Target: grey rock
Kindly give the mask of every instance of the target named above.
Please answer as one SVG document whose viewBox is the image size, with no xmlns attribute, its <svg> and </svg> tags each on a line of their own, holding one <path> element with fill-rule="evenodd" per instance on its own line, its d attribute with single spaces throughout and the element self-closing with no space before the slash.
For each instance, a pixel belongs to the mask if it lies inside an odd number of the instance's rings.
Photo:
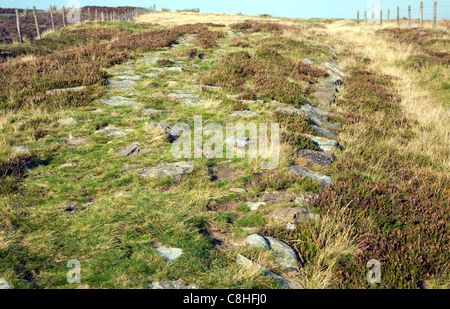
<svg viewBox="0 0 450 309">
<path fill-rule="evenodd" d="M 201 98 L 201 95 L 197 94 L 187 93 L 170 93 L 168 96 L 168 97 L 180 99 L 192 99 Z"/>
<path fill-rule="evenodd" d="M 125 171 L 126 171 L 138 168 L 140 166 L 137 164 L 125 164 L 122 166 L 122 170 Z"/>
<path fill-rule="evenodd" d="M 250 211 L 254 211 L 258 210 L 259 207 L 263 205 L 267 205 L 266 204 L 265 202 L 246 202 L 246 204 L 245 204 L 249 209 Z"/>
<path fill-rule="evenodd" d="M 30 152 L 29 148 L 22 146 L 15 146 L 11 148 L 11 151 L 15 154 L 25 154 Z"/>
<path fill-rule="evenodd" d="M 260 115 L 256 112 L 252 110 L 245 110 L 241 111 L 234 111 L 227 116 L 242 117 L 247 117 L 258 116 Z"/>
<path fill-rule="evenodd" d="M 192 284 L 187 286 L 183 284 L 180 280 L 176 280 L 178 281 L 155 281 L 148 284 L 149 289 L 197 289 L 199 288 L 197 286 Z"/>
<path fill-rule="evenodd" d="M 243 267 L 249 269 L 255 270 L 259 272 L 261 276 L 269 277 L 279 283 L 282 289 L 302 289 L 302 286 L 294 280 L 283 277 L 271 271 L 252 261 L 241 254 L 237 254 L 237 263 Z"/>
<path fill-rule="evenodd" d="M 240 149 L 245 149 L 246 145 L 253 145 L 256 143 L 248 137 L 244 137 L 232 136 L 225 139 L 224 143 L 229 146 L 234 147 L 236 147 Z"/>
<path fill-rule="evenodd" d="M 120 96 L 114 96 L 106 100 L 101 100 L 102 103 L 106 105 L 113 106 L 128 106 L 135 107 L 142 106 L 142 103 L 134 101 L 133 99 L 128 98 Z"/>
<path fill-rule="evenodd" d="M 324 65 L 327 71 L 331 71 L 331 73 L 339 76 L 345 78 L 346 76 L 346 74 L 342 72 L 330 63 L 328 62 L 326 63 L 324 63 Z"/>
<path fill-rule="evenodd" d="M 161 256 L 165 260 L 168 262 L 172 262 L 174 261 L 181 256 L 183 252 L 182 249 L 177 248 L 157 247 L 156 250 Z"/>
<path fill-rule="evenodd" d="M 196 105 L 205 101 L 201 100 L 189 99 L 184 99 L 180 102 L 182 102 L 182 104 L 189 105 L 191 106 Z"/>
<path fill-rule="evenodd" d="M 311 107 L 309 108 L 297 108 L 290 106 L 288 107 L 280 107 L 275 110 L 276 111 L 301 115 L 306 117 L 310 119 L 316 125 L 325 127 L 329 130 L 331 130 L 337 128 L 338 126 L 330 122 L 315 114 L 314 110 L 315 109 Z"/>
<path fill-rule="evenodd" d="M 151 70 L 153 70 L 163 72 L 167 71 L 180 72 L 184 71 L 185 70 L 181 67 L 165 67 L 161 68 L 151 68 Z"/>
<path fill-rule="evenodd" d="M 92 111 L 94 113 L 98 113 L 102 112 L 102 109 L 98 108 Z"/>
<path fill-rule="evenodd" d="M 151 116 L 159 114 L 160 113 L 165 111 L 162 110 L 158 110 L 150 108 L 148 109 L 144 109 L 140 112 L 143 114 L 147 115 L 151 115 Z"/>
<path fill-rule="evenodd" d="M 78 124 L 77 123 L 77 121 L 72 117 L 68 118 L 62 119 L 58 122 L 62 125 Z"/>
<path fill-rule="evenodd" d="M 330 130 L 324 129 L 315 125 L 311 125 L 311 126 L 314 130 L 316 132 L 324 135 L 328 137 L 333 139 L 334 138 L 336 137 Z"/>
<path fill-rule="evenodd" d="M 333 182 L 332 178 L 328 176 L 319 173 L 311 172 L 305 169 L 292 165 L 288 167 L 288 171 L 297 175 L 301 175 L 309 178 L 318 182 L 321 187 L 325 187 L 331 185 Z"/>
<path fill-rule="evenodd" d="M 146 73 L 145 76 L 152 78 L 157 78 L 160 76 L 158 74 L 154 73 Z"/>
<path fill-rule="evenodd" d="M 307 58 L 305 58 L 301 61 L 304 63 L 311 65 L 315 64 L 314 63 L 313 61 Z"/>
<path fill-rule="evenodd" d="M 82 90 L 86 88 L 86 86 L 80 86 L 78 87 L 74 87 L 58 89 L 51 89 L 46 91 L 46 95 L 63 94 L 61 93 L 69 92 L 78 91 Z"/>
<path fill-rule="evenodd" d="M 325 116 L 330 114 L 330 112 L 322 110 L 312 106 L 309 104 L 303 104 L 301 107 L 302 110 L 312 112 L 316 114 L 316 115 Z"/>
<path fill-rule="evenodd" d="M 69 134 L 69 138 L 66 141 L 69 146 L 77 146 L 79 145 L 88 143 L 88 139 L 83 137 L 80 137 L 76 138 L 71 135 L 73 134 Z"/>
<path fill-rule="evenodd" d="M 109 81 L 107 82 L 107 86 L 113 87 L 116 88 L 122 88 L 133 87 L 131 86 L 135 85 L 135 81 L 129 80 L 124 80 L 120 81 Z"/>
<path fill-rule="evenodd" d="M 121 80 L 129 80 L 134 81 L 143 79 L 142 78 L 142 77 L 138 75 L 118 75 L 115 77 Z"/>
<path fill-rule="evenodd" d="M 264 249 L 269 250 L 271 249 L 269 241 L 264 237 L 260 235 L 256 234 L 252 234 L 252 235 L 247 236 L 245 240 L 245 243 L 249 245 L 259 247 Z"/>
<path fill-rule="evenodd" d="M 100 133 L 104 133 L 109 136 L 114 138 L 118 137 L 122 137 L 130 133 L 131 131 L 132 130 L 124 129 L 114 125 L 108 125 L 108 126 L 102 129 L 97 130 L 95 133 L 96 134 Z"/>
<path fill-rule="evenodd" d="M 319 215 L 312 212 L 308 209 L 304 207 L 285 207 L 278 209 L 274 210 L 267 214 L 267 217 L 273 220 L 282 224 L 286 224 L 290 223 L 294 224 L 300 222 L 307 222 L 315 219 L 319 217 Z"/>
<path fill-rule="evenodd" d="M 134 156 L 140 154 L 140 150 L 141 150 L 138 143 L 132 143 L 120 151 L 115 154 L 115 156 Z"/>
<path fill-rule="evenodd" d="M 152 167 L 146 167 L 142 168 L 137 171 L 138 174 L 144 177 L 148 177 L 152 178 L 170 176 L 174 179 L 178 179 L 182 176 L 192 173 L 194 170 L 194 166 L 193 162 L 177 162 L 173 163 L 165 163 Z"/>
<path fill-rule="evenodd" d="M 153 123 L 149 125 L 149 129 L 150 128 L 165 136 L 168 141 L 169 141 L 173 140 L 172 131 L 171 127 L 167 124 L 163 123 Z"/>
<path fill-rule="evenodd" d="M 5 279 L 4 278 L 0 278 L 0 290 L 3 289 L 12 289 L 12 288 L 9 282 Z"/>
<path fill-rule="evenodd" d="M 307 149 L 301 149 L 297 151 L 297 155 L 300 157 L 304 158 L 308 163 L 313 164 L 321 166 L 328 166 L 332 164 L 334 157 L 333 153 L 316 151 Z"/>
<path fill-rule="evenodd" d="M 237 99 L 241 96 L 239 95 L 234 95 L 228 94 L 227 93 L 226 98 L 235 99 Z"/>
<path fill-rule="evenodd" d="M 243 188 L 230 188 L 229 191 L 231 191 L 231 192 L 240 194 L 248 192 L 247 191 L 247 190 Z"/>
<path fill-rule="evenodd" d="M 60 168 L 72 168 L 72 169 L 77 167 L 77 164 L 73 163 L 66 163 L 62 165 L 61 164 Z"/>
<path fill-rule="evenodd" d="M 336 149 L 339 149 L 339 144 L 336 140 L 332 140 L 320 137 L 312 136 L 310 136 L 310 138 L 316 146 L 317 145 L 322 151 L 326 152 L 330 152 Z"/>
<path fill-rule="evenodd" d="M 326 79 L 318 78 L 318 81 L 324 83 L 328 84 L 332 86 L 336 86 L 341 85 L 344 83 L 344 79 L 343 78 L 333 74 L 331 74 L 329 79 Z"/>
</svg>

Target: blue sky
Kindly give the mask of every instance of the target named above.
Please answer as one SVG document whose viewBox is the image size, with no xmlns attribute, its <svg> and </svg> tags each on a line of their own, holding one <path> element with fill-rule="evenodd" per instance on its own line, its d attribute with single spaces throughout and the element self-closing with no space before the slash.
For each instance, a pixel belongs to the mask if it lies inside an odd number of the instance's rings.
<svg viewBox="0 0 450 309">
<path fill-rule="evenodd" d="M 285 17 L 308 18 L 318 17 L 327 18 L 356 18 L 356 11 L 360 9 L 360 15 L 362 18 L 364 10 L 368 12 L 374 11 L 378 17 L 380 8 L 385 12 L 389 8 L 393 17 L 396 13 L 396 7 L 400 6 L 400 17 L 406 17 L 408 4 L 412 6 L 412 18 L 419 18 L 419 12 L 420 0 L 312 0 L 245 0 L 229 0 L 225 1 L 211 0 L 166 0 L 162 1 L 156 0 L 136 0 L 132 1 L 122 0 L 21 0 L 1 0 L 0 7 L 6 8 L 27 7 L 31 8 L 34 4 L 39 9 L 47 8 L 50 4 L 55 4 L 59 7 L 65 6 L 72 8 L 74 3 L 79 3 L 83 6 L 93 5 L 104 6 L 139 6 L 148 7 L 154 3 L 157 9 L 167 8 L 173 11 L 178 9 L 193 8 L 200 8 L 200 12 L 227 13 L 241 13 L 250 15 L 254 15 L 266 13 L 278 17 Z M 438 20 L 443 18 L 450 19 L 450 0 L 440 0 L 438 3 Z M 423 0 L 424 4 L 424 19 L 431 19 L 433 10 L 433 0 Z M 372 13 L 368 13 L 369 18 Z M 386 17 L 386 13 L 382 14 Z"/>
</svg>

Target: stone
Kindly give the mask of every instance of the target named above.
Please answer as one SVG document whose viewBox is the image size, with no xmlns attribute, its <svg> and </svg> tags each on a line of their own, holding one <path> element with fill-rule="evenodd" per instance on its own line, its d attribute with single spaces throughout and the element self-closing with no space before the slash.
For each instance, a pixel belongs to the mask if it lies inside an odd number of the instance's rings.
<svg viewBox="0 0 450 309">
<path fill-rule="evenodd" d="M 241 111 L 234 111 L 227 116 L 242 117 L 249 117 L 258 116 L 260 115 L 256 112 L 252 110 L 245 110 Z"/>
<path fill-rule="evenodd" d="M 102 112 L 102 109 L 98 108 L 92 111 L 94 113 L 98 113 Z"/>
<path fill-rule="evenodd" d="M 97 130 L 95 133 L 96 134 L 100 133 L 104 133 L 109 136 L 114 138 L 118 137 L 122 137 L 130 133 L 131 131 L 132 130 L 123 129 L 117 126 L 113 125 L 108 125 L 108 126 L 102 129 Z"/>
<path fill-rule="evenodd" d="M 129 80 L 134 81 L 143 79 L 142 78 L 142 77 L 138 75 L 118 75 L 115 77 L 121 80 Z"/>
<path fill-rule="evenodd" d="M 226 98 L 235 99 L 237 99 L 241 96 L 239 95 L 234 95 L 228 94 L 227 93 Z"/>
<path fill-rule="evenodd" d="M 146 73 L 145 76 L 153 78 L 157 78 L 160 76 L 158 74 L 154 73 Z"/>
<path fill-rule="evenodd" d="M 323 106 L 330 107 L 335 101 L 336 96 L 334 92 L 327 88 L 323 88 L 317 87 L 315 91 L 311 94 L 316 98 L 318 104 Z"/>
<path fill-rule="evenodd" d="M 311 172 L 305 169 L 292 165 L 288 167 L 288 171 L 292 173 L 297 175 L 301 175 L 309 178 L 313 180 L 318 182 L 321 187 L 325 187 L 331 185 L 333 182 L 332 178 L 328 176 L 319 173 Z"/>
<path fill-rule="evenodd" d="M 122 170 L 125 171 L 126 171 L 138 168 L 140 166 L 137 164 L 125 164 L 122 166 Z"/>
<path fill-rule="evenodd" d="M 304 63 L 311 65 L 315 64 L 314 63 L 313 61 L 307 58 L 305 58 L 301 61 Z"/>
<path fill-rule="evenodd" d="M 328 84 L 332 86 L 336 86 L 341 85 L 344 83 L 344 79 L 336 75 L 332 74 L 331 74 L 329 79 L 326 79 L 318 78 L 318 81 L 324 83 Z"/>
<path fill-rule="evenodd" d="M 254 211 L 258 210 L 259 207 L 263 205 L 267 205 L 266 204 L 265 202 L 246 202 L 246 204 L 245 204 L 249 209 L 250 211 Z"/>
<path fill-rule="evenodd" d="M 22 154 L 26 154 L 30 152 L 29 148 L 22 146 L 15 146 L 11 148 L 11 151 L 15 154 L 21 155 Z"/>
<path fill-rule="evenodd" d="M 135 83 L 135 81 L 129 80 L 122 80 L 120 81 L 109 81 L 107 82 L 107 86 L 113 87 L 116 88 L 123 88 L 132 87 Z"/>
<path fill-rule="evenodd" d="M 142 168 L 137 171 L 138 174 L 144 177 L 150 177 L 150 178 L 170 176 L 175 180 L 179 179 L 182 176 L 192 173 L 194 170 L 194 162 L 175 162 L 173 163 L 166 163 L 160 164 L 156 166 L 150 167 L 146 167 Z"/>
<path fill-rule="evenodd" d="M 229 146 L 236 147 L 240 149 L 245 149 L 246 145 L 253 145 L 256 143 L 248 137 L 244 137 L 232 136 L 225 139 L 224 143 Z"/>
<path fill-rule="evenodd" d="M 312 212 L 308 209 L 304 207 L 286 207 L 274 210 L 267 214 L 267 217 L 279 223 L 284 224 L 292 223 L 293 224 L 300 222 L 307 222 L 311 220 L 318 219 L 319 215 Z"/>
<path fill-rule="evenodd" d="M 266 238 L 260 235 L 256 234 L 252 234 L 252 235 L 247 236 L 245 240 L 245 243 L 249 245 L 259 247 L 264 249 L 269 250 L 271 249 L 270 244 Z"/>
<path fill-rule="evenodd" d="M 243 188 L 230 188 L 229 191 L 231 192 L 240 194 L 248 192 L 247 191 L 247 190 Z"/>
<path fill-rule="evenodd" d="M 187 99 L 186 99 L 181 100 L 182 104 L 188 105 L 193 106 L 191 105 L 196 105 L 205 101 L 201 100 Z"/>
<path fill-rule="evenodd" d="M 3 289 L 12 289 L 12 288 L 9 282 L 5 279 L 4 278 L 0 278 L 0 290 Z"/>
<path fill-rule="evenodd" d="M 69 146 L 77 146 L 82 144 L 86 144 L 88 143 L 88 139 L 83 137 L 80 137 L 76 138 L 71 135 L 73 134 L 69 134 L 68 140 L 67 138 L 66 141 Z"/>
<path fill-rule="evenodd" d="M 271 278 L 279 283 L 282 289 L 302 289 L 302 286 L 294 280 L 283 277 L 271 271 L 252 261 L 241 254 L 237 254 L 237 263 L 241 266 L 247 269 L 256 270 L 260 275 Z"/>
<path fill-rule="evenodd" d="M 133 99 L 128 98 L 120 96 L 114 96 L 110 98 L 105 100 L 101 100 L 102 103 L 106 105 L 113 106 L 126 106 L 137 107 L 142 106 L 142 103 L 134 101 Z"/>
<path fill-rule="evenodd" d="M 184 285 L 181 280 L 178 280 L 174 281 L 155 281 L 148 284 L 149 289 L 197 289 L 199 288 L 195 285 L 191 284 L 192 285 Z"/>
<path fill-rule="evenodd" d="M 115 154 L 115 156 L 134 156 L 139 154 L 140 152 L 140 148 L 138 143 L 132 143 L 120 151 Z"/>
<path fill-rule="evenodd" d="M 325 153 L 323 152 L 306 149 L 301 149 L 297 151 L 297 156 L 298 156 L 305 159 L 308 163 L 320 166 L 328 166 L 332 164 L 334 157 L 333 153 Z"/>
<path fill-rule="evenodd" d="M 58 89 L 51 89 L 46 91 L 46 95 L 50 95 L 61 94 L 67 92 L 80 91 L 85 89 L 87 87 L 85 86 L 80 86 L 78 87 L 74 87 Z"/>
<path fill-rule="evenodd" d="M 165 260 L 168 262 L 172 262 L 174 261 L 181 256 L 183 252 L 182 249 L 177 248 L 157 247 L 156 250 L 161 256 Z"/>
<path fill-rule="evenodd" d="M 73 163 L 66 163 L 62 165 L 61 164 L 60 168 L 72 168 L 72 169 L 77 167 L 77 164 Z"/>
<path fill-rule="evenodd" d="M 165 137 L 168 141 L 172 141 L 173 139 L 171 128 L 168 124 L 162 123 L 153 123 L 149 125 L 149 128 L 154 130 L 158 132 L 160 134 L 164 135 Z"/>
<path fill-rule="evenodd" d="M 71 204 L 67 203 L 69 204 L 65 204 L 65 208 L 66 207 L 64 211 L 67 213 L 70 213 L 74 212 L 75 208 L 76 210 L 76 204 Z"/>
<path fill-rule="evenodd" d="M 62 125 L 78 124 L 77 123 L 77 121 L 72 117 L 68 118 L 62 119 L 58 122 Z"/>
<path fill-rule="evenodd" d="M 280 107 L 275 110 L 275 111 L 279 111 L 281 112 L 298 114 L 306 117 L 310 119 L 312 122 L 318 126 L 323 126 L 330 130 L 337 128 L 338 126 L 328 121 L 317 115 L 314 111 L 312 107 L 310 108 L 297 108 L 290 106 L 288 107 Z"/>
<path fill-rule="evenodd" d="M 152 116 L 157 115 L 162 112 L 165 112 L 162 110 L 158 110 L 150 108 L 148 109 L 144 109 L 140 112 L 143 114 Z"/>
<path fill-rule="evenodd" d="M 162 68 L 151 68 L 151 70 L 159 71 L 161 72 L 168 71 L 181 72 L 185 70 L 181 67 L 164 67 Z"/>
<path fill-rule="evenodd" d="M 309 104 L 303 104 L 300 108 L 305 111 L 315 113 L 316 115 L 325 116 L 330 114 L 330 112 L 322 110 L 312 106 Z"/>
<path fill-rule="evenodd" d="M 201 95 L 197 94 L 187 93 L 170 93 L 168 96 L 168 97 L 180 99 L 192 99 L 201 98 Z"/>
<path fill-rule="evenodd" d="M 320 127 L 315 125 L 311 125 L 311 126 L 315 132 L 326 136 L 333 139 L 336 137 L 330 130 L 324 129 Z"/>
<path fill-rule="evenodd" d="M 332 140 L 321 137 L 311 136 L 309 136 L 310 138 L 316 146 L 318 146 L 322 151 L 327 152 L 331 152 L 336 149 L 339 149 L 339 144 L 336 140 Z"/>
<path fill-rule="evenodd" d="M 342 72 L 330 63 L 328 62 L 326 63 L 324 63 L 324 65 L 327 71 L 331 71 L 330 73 L 334 74 L 342 78 L 345 78 L 346 76 L 346 74 Z"/>
</svg>

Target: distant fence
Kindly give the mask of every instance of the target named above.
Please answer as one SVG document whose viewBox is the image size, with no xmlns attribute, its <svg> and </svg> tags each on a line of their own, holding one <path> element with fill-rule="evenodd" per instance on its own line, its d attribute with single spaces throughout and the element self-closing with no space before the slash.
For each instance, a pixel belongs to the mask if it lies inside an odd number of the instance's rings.
<svg viewBox="0 0 450 309">
<path fill-rule="evenodd" d="M 155 11 L 157 10 L 154 4 L 150 9 L 138 8 L 131 10 L 122 11 L 122 12 L 114 10 L 114 8 L 106 8 L 91 10 L 89 7 L 85 8 L 67 8 L 63 7 L 57 17 L 62 18 L 62 27 L 65 27 L 86 22 L 102 22 L 125 21 L 132 21 L 136 16 Z M 23 39 L 21 25 L 21 16 L 17 8 L 15 12 L 19 42 L 23 44 Z M 41 39 L 41 31 L 39 23 L 39 14 L 35 13 L 37 8 L 33 7 L 33 14 L 37 37 Z M 55 24 L 56 12 L 52 6 L 47 10 L 50 14 L 52 29 L 55 32 Z M 25 9 L 22 14 L 27 14 Z"/>
<path fill-rule="evenodd" d="M 418 21 L 418 26 L 423 28 L 424 14 L 424 8 L 429 12 L 433 9 L 432 23 L 434 29 L 437 25 L 437 12 L 438 6 L 435 0 L 433 6 L 424 7 L 423 2 L 420 2 L 420 7 L 412 8 L 410 4 L 407 9 L 407 17 L 400 18 L 400 8 L 401 7 L 397 6 L 396 11 L 396 18 L 392 19 L 390 15 L 391 13 L 390 9 L 387 9 L 386 14 L 386 18 L 387 19 L 383 20 L 383 10 L 379 7 L 379 16 L 378 13 L 377 8 L 371 10 L 368 17 L 367 11 L 364 11 L 364 16 L 362 20 L 359 9 L 357 12 L 357 23 L 359 26 L 363 21 L 365 25 L 370 24 L 378 24 L 383 25 L 383 22 L 389 25 L 393 24 L 399 27 L 406 24 L 409 28 L 414 23 L 411 21 Z M 414 14 L 417 18 L 412 19 L 410 14 Z M 378 16 L 374 15 L 377 14 Z"/>
</svg>

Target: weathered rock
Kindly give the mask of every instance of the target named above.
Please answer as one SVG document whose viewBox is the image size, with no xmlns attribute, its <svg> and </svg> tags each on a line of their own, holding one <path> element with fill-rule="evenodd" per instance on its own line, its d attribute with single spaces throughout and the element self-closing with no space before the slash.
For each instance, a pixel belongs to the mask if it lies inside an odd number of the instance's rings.
<svg viewBox="0 0 450 309">
<path fill-rule="evenodd" d="M 5 279 L 4 278 L 0 278 L 0 290 L 3 289 L 12 289 L 12 288 L 9 282 Z"/>
<path fill-rule="evenodd" d="M 303 104 L 300 108 L 305 111 L 314 113 L 314 114 L 322 116 L 325 116 L 330 114 L 330 112 L 322 110 L 312 106 L 309 104 Z"/>
<path fill-rule="evenodd" d="M 184 71 L 183 67 L 164 67 L 162 68 L 151 68 L 151 70 L 159 71 L 162 72 L 169 71 L 180 72 Z"/>
<path fill-rule="evenodd" d="M 118 75 L 115 77 L 121 80 L 129 80 L 134 81 L 141 80 L 142 78 L 141 76 L 137 75 Z"/>
<path fill-rule="evenodd" d="M 120 151 L 115 154 L 115 156 L 134 156 L 140 154 L 140 150 L 141 150 L 138 143 L 132 143 Z"/>
<path fill-rule="evenodd" d="M 69 146 L 77 146 L 83 144 L 85 144 L 89 142 L 87 138 L 83 137 L 80 137 L 76 138 L 71 135 L 73 134 L 69 134 L 68 140 L 67 138 L 66 141 Z"/>
<path fill-rule="evenodd" d="M 330 130 L 324 129 L 320 127 L 315 125 L 311 125 L 311 126 L 315 132 L 322 134 L 332 139 L 336 137 Z"/>
<path fill-rule="evenodd" d="M 158 74 L 154 73 L 146 73 L 145 76 L 153 78 L 157 78 L 160 76 Z"/>
<path fill-rule="evenodd" d="M 339 149 L 339 144 L 336 140 L 332 140 L 321 137 L 311 136 L 309 136 L 313 143 L 319 147 L 322 151 L 326 152 L 330 152 L 336 149 Z"/>
<path fill-rule="evenodd" d="M 125 164 L 122 166 L 122 170 L 125 171 L 126 171 L 138 168 L 140 166 L 137 164 Z"/>
<path fill-rule="evenodd" d="M 197 94 L 187 93 L 170 93 L 168 96 L 168 97 L 180 99 L 192 99 L 201 98 L 201 95 Z"/>
<path fill-rule="evenodd" d="M 124 80 L 120 81 L 109 81 L 107 82 L 107 86 L 113 87 L 116 88 L 122 88 L 133 87 L 131 86 L 135 85 L 135 81 L 129 80 Z"/>
<path fill-rule="evenodd" d="M 246 243 L 252 245 L 267 249 L 273 250 L 274 257 L 277 261 L 280 267 L 290 270 L 296 271 L 301 265 L 299 260 L 295 252 L 291 247 L 284 243 L 272 237 L 266 237 L 255 234 L 252 234 L 246 238 Z"/>
<path fill-rule="evenodd" d="M 323 152 L 306 149 L 301 149 L 297 151 L 297 156 L 304 158 L 308 163 L 317 165 L 322 166 L 328 166 L 332 164 L 334 157 L 333 153 L 325 153 Z"/>
<path fill-rule="evenodd" d="M 123 129 L 115 125 L 108 125 L 108 126 L 102 129 L 97 130 L 95 133 L 96 134 L 100 133 L 104 133 L 109 136 L 114 138 L 118 137 L 122 137 L 130 133 L 131 131 L 132 130 L 124 129 Z"/>
<path fill-rule="evenodd" d="M 337 128 L 337 125 L 334 124 L 330 122 L 315 114 L 312 107 L 308 108 L 307 106 L 305 109 L 292 107 L 293 106 L 288 106 L 290 107 L 280 107 L 275 110 L 276 111 L 277 111 L 296 114 L 304 116 L 310 119 L 316 125 L 325 127 L 330 130 Z"/>
<path fill-rule="evenodd" d="M 249 117 L 258 116 L 260 115 L 256 112 L 252 110 L 245 110 L 241 111 L 235 111 L 231 112 L 228 116 L 243 117 Z"/>
<path fill-rule="evenodd" d="M 332 86 L 342 85 L 344 83 L 344 79 L 343 78 L 333 74 L 331 74 L 329 79 L 326 79 L 318 78 L 318 81 L 321 82 L 328 84 Z"/>
<path fill-rule="evenodd" d="M 308 171 L 308 170 L 292 165 L 288 167 L 288 171 L 297 175 L 301 175 L 309 178 L 318 182 L 321 187 L 325 187 L 332 184 L 333 181 L 331 177 L 318 173 Z"/>
<path fill-rule="evenodd" d="M 279 283 L 282 289 L 302 289 L 302 286 L 298 283 L 291 279 L 286 278 L 279 275 L 271 271 L 252 261 L 241 254 L 237 254 L 237 263 L 246 269 L 250 269 L 258 271 L 262 276 L 270 277 L 271 278 Z"/>
<path fill-rule="evenodd" d="M 68 118 L 62 119 L 58 122 L 62 125 L 78 124 L 77 123 L 77 121 L 72 117 Z"/>
<path fill-rule="evenodd" d="M 162 112 L 165 112 L 162 110 L 158 110 L 150 108 L 148 109 L 144 109 L 140 112 L 143 114 L 153 116 L 153 115 L 157 115 Z"/>
<path fill-rule="evenodd" d="M 61 94 L 67 92 L 80 91 L 85 89 L 87 87 L 85 86 L 80 86 L 78 87 L 74 87 L 58 89 L 51 89 L 46 91 L 46 95 L 52 95 Z"/>
<path fill-rule="evenodd" d="M 315 92 L 312 94 L 316 99 L 318 104 L 323 106 L 330 107 L 335 101 L 336 96 L 334 91 L 329 89 L 330 88 L 325 88 L 317 87 Z"/>
<path fill-rule="evenodd" d="M 177 248 L 157 247 L 156 250 L 161 256 L 165 260 L 168 262 L 172 262 L 174 261 L 181 256 L 183 252 L 182 249 Z"/>
<path fill-rule="evenodd" d="M 314 63 L 313 61 L 307 58 L 305 58 L 301 61 L 304 63 L 311 65 L 315 64 Z"/>
<path fill-rule="evenodd" d="M 331 71 L 330 73 L 337 75 L 340 77 L 345 78 L 346 76 L 346 74 L 342 72 L 330 63 L 328 62 L 326 63 L 324 63 L 324 65 L 327 71 Z"/>
<path fill-rule="evenodd" d="M 155 281 L 148 284 L 149 289 L 198 289 L 198 287 L 197 286 L 192 284 L 187 286 L 182 283 L 182 281 L 178 280 L 176 281 Z"/>
<path fill-rule="evenodd" d="M 106 105 L 113 106 L 130 106 L 135 107 L 142 106 L 142 103 L 134 101 L 133 99 L 128 98 L 120 96 L 114 96 L 109 99 L 105 100 L 101 100 L 102 103 Z"/>
<path fill-rule="evenodd" d="M 25 154 L 30 152 L 29 148 L 22 146 L 15 146 L 11 148 L 11 151 L 15 154 L 22 155 L 20 154 Z"/>
<path fill-rule="evenodd" d="M 274 210 L 270 212 L 267 216 L 268 218 L 273 220 L 278 223 L 285 224 L 291 223 L 295 225 L 295 223 L 302 222 L 307 222 L 311 220 L 315 219 L 319 217 L 319 215 L 312 212 L 308 209 L 303 207 L 286 207 Z"/>
<path fill-rule="evenodd" d="M 150 128 L 165 136 L 166 140 L 170 142 L 173 141 L 174 137 L 175 137 L 172 133 L 172 129 L 168 124 L 162 123 L 153 123 L 149 125 L 149 129 Z"/>
<path fill-rule="evenodd" d="M 178 179 L 182 176 L 192 173 L 194 170 L 194 166 L 193 162 L 177 162 L 173 163 L 165 163 L 152 167 L 146 167 L 142 168 L 137 171 L 138 174 L 144 177 L 150 177 L 150 178 L 170 176 L 174 179 Z"/>
<path fill-rule="evenodd" d="M 247 190 L 243 188 L 230 188 L 229 191 L 231 191 L 231 192 L 240 194 L 248 192 L 247 191 Z"/>
<path fill-rule="evenodd" d="M 259 207 L 266 204 L 265 202 L 246 202 L 246 204 L 245 204 L 249 209 L 250 211 L 254 211 L 258 210 Z"/>
<path fill-rule="evenodd" d="M 61 164 L 60 168 L 72 168 L 72 169 L 77 167 L 77 164 L 73 163 L 66 163 L 62 165 Z"/>
<path fill-rule="evenodd" d="M 248 137 L 244 137 L 232 136 L 225 139 L 224 143 L 229 146 L 236 147 L 241 149 L 245 149 L 246 145 L 251 145 L 255 144 L 255 141 L 252 140 Z"/>
<path fill-rule="evenodd" d="M 72 213 L 74 212 L 76 208 L 76 204 L 72 204 L 69 203 L 65 204 L 65 206 L 66 207 L 64 211 L 64 212 L 68 213 Z"/>
</svg>

